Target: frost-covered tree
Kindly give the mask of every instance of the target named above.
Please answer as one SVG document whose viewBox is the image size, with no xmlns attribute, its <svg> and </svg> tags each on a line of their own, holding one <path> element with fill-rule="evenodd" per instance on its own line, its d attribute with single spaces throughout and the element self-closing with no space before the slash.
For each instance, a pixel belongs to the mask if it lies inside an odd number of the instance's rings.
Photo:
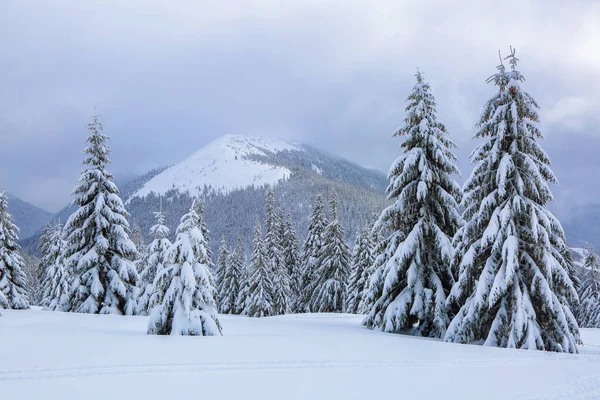
<svg viewBox="0 0 600 400">
<path fill-rule="evenodd" d="M 400 236 L 398 235 L 390 235 L 381 240 L 375 232 L 375 226 L 371 234 L 371 242 L 373 243 L 372 254 L 374 261 L 369 267 L 365 269 L 361 278 L 365 283 L 362 296 L 359 302 L 357 313 L 362 314 L 368 314 L 373 307 L 381 289 L 379 281 L 372 282 L 372 278 L 376 271 L 391 257 L 390 254 L 394 246 L 389 246 L 391 240 L 395 239 L 398 240 Z M 373 288 L 371 285 L 373 282 Z"/>
<path fill-rule="evenodd" d="M 43 283 L 43 293 L 42 306 L 54 311 L 61 305 L 61 299 L 69 292 L 69 283 L 70 277 L 65 268 L 63 253 L 65 245 L 63 238 L 63 231 L 62 224 L 53 225 L 47 224 L 41 237 L 39 248 L 42 255 L 42 267 L 45 272 Z"/>
<path fill-rule="evenodd" d="M 600 328 L 600 267 L 593 246 L 590 246 L 587 251 L 584 260 L 580 291 L 579 295 L 580 301 L 580 305 L 577 314 L 578 322 L 580 327 L 589 328 Z"/>
<path fill-rule="evenodd" d="M 168 227 L 165 224 L 165 214 L 162 210 L 154 213 L 156 223 L 150 229 L 150 233 L 153 239 L 145 251 L 146 256 L 143 270 L 140 275 L 142 287 L 142 293 L 138 300 L 137 308 L 137 314 L 146 315 L 158 304 L 162 302 L 164 295 L 165 285 L 156 284 L 161 282 L 156 280 L 157 276 L 162 276 L 162 272 L 165 268 L 167 254 L 172 244 L 168 237 L 170 232 Z"/>
<path fill-rule="evenodd" d="M 244 272 L 244 254 L 243 245 L 239 237 L 233 251 L 229 254 L 224 273 L 221 288 L 219 295 L 219 304 L 221 313 L 226 314 L 234 314 L 238 313 L 238 305 L 237 301 L 240 294 Z"/>
<path fill-rule="evenodd" d="M 360 303 L 365 293 L 365 289 L 368 289 L 368 270 L 374 263 L 372 236 L 371 231 L 371 226 L 367 225 L 357 235 L 352 253 L 351 262 L 351 272 L 347 290 L 346 303 L 345 311 L 348 313 L 360 314 Z"/>
<path fill-rule="evenodd" d="M 203 241 L 203 245 L 206 249 L 206 253 L 202 262 L 206 264 L 209 268 L 212 274 L 215 268 L 211 244 L 211 234 L 205 219 L 205 206 L 204 202 L 199 199 L 195 199 L 195 210 L 198 217 L 198 221 L 199 225 L 202 235 Z M 211 274 L 211 280 L 215 281 L 214 278 Z"/>
<path fill-rule="evenodd" d="M 343 312 L 346 300 L 347 283 L 350 275 L 350 250 L 344 241 L 344 235 L 337 216 L 338 201 L 336 193 L 333 193 L 330 200 L 331 214 L 331 219 L 325 230 L 323 238 L 323 244 L 319 252 L 318 264 L 318 268 L 315 274 L 315 279 L 308 288 L 312 291 L 310 303 L 310 310 L 313 312 Z"/>
<path fill-rule="evenodd" d="M 445 126 L 437 117 L 436 103 L 429 84 L 425 82 L 421 73 L 417 72 L 416 83 L 407 99 L 406 117 L 403 125 L 394 135 L 403 139 L 401 144 L 402 154 L 392 164 L 389 174 L 388 198 L 394 202 L 383 211 L 377 224 L 392 233 L 387 245 L 378 261 L 379 267 L 372 278 L 371 294 L 374 304 L 364 322 L 369 328 L 383 330 L 387 332 L 404 333 L 432 337 L 443 337 L 450 321 L 446 305 L 446 294 L 453 284 L 450 266 L 453 253 L 452 238 L 460 226 L 461 218 L 457 209 L 461 191 L 453 176 L 459 173 L 452 150 L 456 147 L 450 139 Z"/>
<path fill-rule="evenodd" d="M 266 251 L 264 247 L 260 224 L 258 222 L 255 229 L 253 244 L 253 251 L 250 260 L 249 282 L 247 294 L 241 292 L 241 297 L 245 299 L 243 314 L 252 317 L 263 317 L 273 315 L 273 300 L 272 296 L 273 290 L 273 284 L 271 276 L 272 271 L 267 258 Z"/>
<path fill-rule="evenodd" d="M 458 278 L 448 298 L 448 304 L 455 306 L 456 314 L 447 331 L 445 340 L 460 343 L 482 343 L 488 346 L 577 353 L 578 326 L 568 304 L 577 297 L 564 260 L 565 238 L 561 225 L 548 209 L 547 204 L 554 199 L 547 183 L 556 183 L 556 178 L 550 168 L 550 160 L 538 142 L 542 137 L 539 125 L 538 104 L 522 87 L 523 77 L 517 69 L 517 58 L 511 48 L 508 71 L 501 61 L 497 72 L 488 79 L 499 91 L 485 104 L 475 137 L 484 140 L 473 152 L 471 158 L 475 166 L 470 178 L 465 182 L 463 202 L 465 224 L 457 234 L 455 239 Z"/>
<path fill-rule="evenodd" d="M 129 238 L 128 214 L 120 197 L 117 186 L 113 183 L 111 174 L 106 170 L 106 166 L 110 161 L 108 157 L 110 150 L 106 143 L 109 137 L 102 133 L 103 127 L 97 116 L 93 116 L 93 122 L 87 125 L 90 134 L 87 139 L 88 145 L 85 149 L 84 169 L 80 176 L 78 185 L 73 192 L 75 197 L 73 204 L 79 207 L 70 217 L 64 227 L 66 234 L 65 262 L 67 270 L 73 277 L 68 293 L 62 306 L 64 311 L 107 314 L 132 314 L 135 310 L 138 275 L 134 262 L 138 255 L 135 245 Z"/>
<path fill-rule="evenodd" d="M 244 262 L 240 282 L 240 288 L 238 296 L 236 300 L 236 307 L 235 314 L 243 314 L 247 304 L 250 292 L 250 278 L 249 267 L 246 263 L 246 261 L 244 258 Z"/>
<path fill-rule="evenodd" d="M 43 298 L 44 291 L 43 288 L 43 281 L 45 276 L 45 272 L 42 267 L 41 261 L 35 254 L 31 254 L 27 252 L 20 252 L 24 263 L 23 266 L 23 271 L 27 279 L 26 289 L 28 300 L 31 305 L 41 305 Z"/>
<path fill-rule="evenodd" d="M 155 282 L 159 290 L 164 290 L 163 300 L 152 310 L 148 326 L 148 334 L 167 335 L 214 336 L 221 335 L 221 329 L 213 296 L 214 292 L 210 269 L 206 262 L 208 252 L 197 212 L 195 201 L 189 212 L 182 217 L 176 232 L 176 239 L 167 252 L 165 267 L 159 273 Z"/>
<path fill-rule="evenodd" d="M 139 273 L 146 269 L 147 255 L 146 246 L 143 235 L 141 229 L 138 224 L 133 225 L 131 239 L 135 247 L 138 252 L 138 256 L 135 261 L 136 269 Z"/>
<path fill-rule="evenodd" d="M 288 213 L 285 223 L 283 224 L 284 228 L 282 235 L 282 244 L 284 264 L 286 266 L 290 282 L 290 311 L 296 311 L 298 301 L 301 293 L 302 275 L 300 267 L 300 261 L 297 236 L 294 230 L 291 215 Z"/>
<path fill-rule="evenodd" d="M 271 293 L 272 299 L 272 311 L 273 315 L 280 315 L 288 313 L 290 310 L 291 295 L 290 280 L 284 257 L 282 232 L 283 218 L 281 212 L 277 210 L 274 192 L 272 188 L 267 189 L 266 205 L 265 235 L 264 244 L 265 252 L 271 271 L 270 276 L 272 280 L 273 289 Z"/>
<path fill-rule="evenodd" d="M 19 254 L 18 235 L 18 228 L 14 223 L 11 215 L 8 211 L 7 191 L 4 191 L 0 193 L 0 308 L 17 309 L 29 309 L 30 307 L 26 290 L 27 279 L 23 270 L 24 262 Z"/>
<path fill-rule="evenodd" d="M 324 236 L 328 223 L 325 211 L 325 206 L 321 195 L 317 195 L 310 219 L 306 238 L 301 250 L 300 260 L 301 264 L 300 267 L 302 276 L 300 296 L 294 309 L 295 312 L 310 312 L 311 297 L 313 293 L 311 285 L 316 279 L 316 274 L 318 266 L 318 261 L 319 253 L 323 245 Z"/>
<path fill-rule="evenodd" d="M 215 293 L 217 293 L 217 303 L 219 312 L 222 312 L 221 300 L 220 295 L 222 291 L 223 282 L 225 273 L 228 267 L 228 263 L 230 259 L 230 252 L 226 241 L 224 237 L 223 237 L 220 242 L 217 262 L 215 266 Z"/>
</svg>

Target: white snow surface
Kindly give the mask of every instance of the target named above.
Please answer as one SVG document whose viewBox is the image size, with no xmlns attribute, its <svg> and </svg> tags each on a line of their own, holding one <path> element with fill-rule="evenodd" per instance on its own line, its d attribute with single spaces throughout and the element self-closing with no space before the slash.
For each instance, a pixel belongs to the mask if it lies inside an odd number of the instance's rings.
<svg viewBox="0 0 600 400">
<path fill-rule="evenodd" d="M 130 197 L 144 197 L 153 192 L 158 195 L 163 194 L 174 188 L 181 192 L 188 191 L 194 197 L 206 185 L 217 191 L 226 193 L 232 190 L 252 186 L 273 185 L 290 176 L 291 171 L 286 168 L 248 159 L 247 157 L 253 155 L 264 156 L 286 150 L 303 151 L 299 146 L 278 139 L 263 137 L 247 137 L 239 135 L 226 135 L 208 144 L 181 162 L 167 169 L 151 179 Z"/>
<path fill-rule="evenodd" d="M 600 399 L 600 330 L 582 329 L 584 343 L 579 355 L 504 349 L 446 343 L 434 340 L 371 331 L 359 325 L 362 317 L 344 314 L 309 314 L 262 318 L 224 315 L 220 317 L 224 330 L 222 337 L 179 337 L 146 335 L 147 317 L 79 314 L 33 310 L 22 311 L 3 310 L 0 319 L 0 396 L 1 400 L 136 399 L 174 399 L 185 398 L 287 400 L 304 399 L 386 399 L 399 398 L 424 399 Z"/>
</svg>

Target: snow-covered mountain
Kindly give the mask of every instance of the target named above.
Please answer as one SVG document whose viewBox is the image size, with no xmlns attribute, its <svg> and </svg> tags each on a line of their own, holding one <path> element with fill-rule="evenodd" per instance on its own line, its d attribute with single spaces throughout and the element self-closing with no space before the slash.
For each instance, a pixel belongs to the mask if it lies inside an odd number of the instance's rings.
<svg viewBox="0 0 600 400">
<path fill-rule="evenodd" d="M 279 206 L 286 213 L 291 213 L 301 238 L 304 234 L 314 198 L 319 193 L 327 196 L 335 189 L 341 200 L 340 218 L 346 231 L 347 240 L 351 241 L 357 229 L 371 219 L 374 212 L 378 213 L 385 204 L 386 177 L 382 172 L 366 169 L 343 159 L 301 144 L 286 142 L 280 139 L 226 135 L 208 144 L 177 164 L 147 175 L 145 180 L 138 180 L 136 185 L 126 187 L 121 191 L 131 215 L 131 222 L 140 226 L 146 234 L 153 223 L 152 212 L 158 210 L 162 198 L 168 225 L 175 229 L 181 215 L 189 208 L 193 197 L 200 196 L 206 202 L 206 219 L 213 236 L 213 250 L 221 236 L 232 242 L 237 235 L 248 242 L 251 238 L 255 221 L 264 219 L 264 200 L 267 187 L 273 185 Z"/>
<path fill-rule="evenodd" d="M 196 196 L 202 193 L 205 187 L 210 187 L 216 191 L 223 193 L 227 193 L 235 189 L 241 189 L 252 186 L 272 185 L 290 177 L 291 170 L 283 166 L 261 161 L 259 157 L 267 157 L 285 151 L 303 151 L 299 145 L 291 144 L 277 139 L 267 138 L 247 137 L 236 135 L 226 135 L 210 143 L 181 162 L 156 175 L 135 192 L 131 197 L 144 197 L 151 193 L 163 195 L 172 189 Z"/>
</svg>

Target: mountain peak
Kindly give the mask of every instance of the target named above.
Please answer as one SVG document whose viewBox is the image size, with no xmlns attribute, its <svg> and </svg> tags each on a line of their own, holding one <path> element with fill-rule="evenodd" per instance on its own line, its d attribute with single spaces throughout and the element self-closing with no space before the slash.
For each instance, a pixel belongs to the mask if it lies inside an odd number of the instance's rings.
<svg viewBox="0 0 600 400">
<path fill-rule="evenodd" d="M 289 169 L 257 160 L 256 156 L 267 157 L 282 151 L 304 151 L 300 146 L 279 139 L 267 137 L 250 137 L 229 134 L 214 140 L 181 162 L 167 169 L 146 182 L 143 187 L 134 193 L 132 197 L 145 197 L 151 193 L 164 194 L 171 189 L 196 195 L 206 186 L 220 192 L 226 192 L 251 186 L 273 185 L 289 177 L 291 173 Z"/>
</svg>

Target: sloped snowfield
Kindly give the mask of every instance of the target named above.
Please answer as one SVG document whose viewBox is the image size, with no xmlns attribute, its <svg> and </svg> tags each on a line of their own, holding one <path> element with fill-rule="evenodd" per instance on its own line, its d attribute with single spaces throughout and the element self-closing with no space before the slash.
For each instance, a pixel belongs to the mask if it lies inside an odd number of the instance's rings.
<svg viewBox="0 0 600 400">
<path fill-rule="evenodd" d="M 224 337 L 158 337 L 145 335 L 147 318 L 86 315 L 39 311 L 4 311 L 0 321 L 0 400 L 51 399 L 262 399 L 538 399 L 600 399 L 600 330 L 583 330 L 585 344 L 579 356 L 532 351 L 520 351 L 450 344 L 437 341 L 369 331 L 360 325 L 361 316 L 310 314 L 258 319 L 234 316 L 220 317 L 226 333 Z"/>
</svg>

